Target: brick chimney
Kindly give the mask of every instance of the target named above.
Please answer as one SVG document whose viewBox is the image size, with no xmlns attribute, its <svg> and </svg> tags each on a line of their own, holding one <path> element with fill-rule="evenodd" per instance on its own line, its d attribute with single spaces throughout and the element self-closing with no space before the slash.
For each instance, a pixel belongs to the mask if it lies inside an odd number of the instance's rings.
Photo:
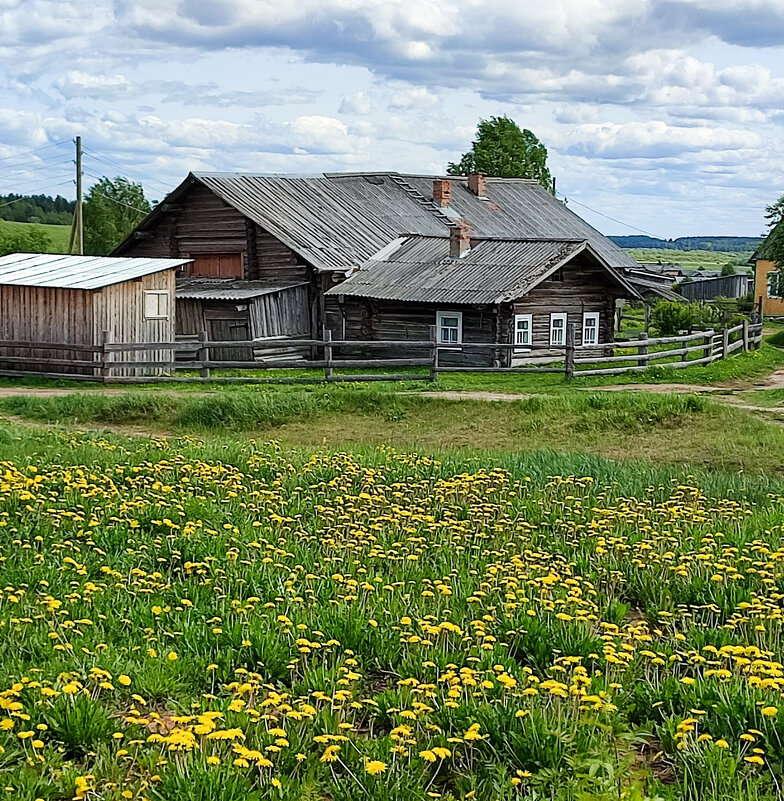
<svg viewBox="0 0 784 801">
<path fill-rule="evenodd" d="M 461 258 L 467 254 L 471 249 L 470 234 L 470 227 L 464 222 L 450 228 L 450 258 L 457 259 Z"/>
<path fill-rule="evenodd" d="M 470 173 L 468 177 L 468 188 L 472 193 L 481 198 L 486 197 L 486 174 L 479 172 Z"/>
<path fill-rule="evenodd" d="M 451 181 L 446 179 L 436 179 L 433 183 L 433 199 L 437 206 L 442 208 L 450 206 L 451 198 Z"/>
</svg>

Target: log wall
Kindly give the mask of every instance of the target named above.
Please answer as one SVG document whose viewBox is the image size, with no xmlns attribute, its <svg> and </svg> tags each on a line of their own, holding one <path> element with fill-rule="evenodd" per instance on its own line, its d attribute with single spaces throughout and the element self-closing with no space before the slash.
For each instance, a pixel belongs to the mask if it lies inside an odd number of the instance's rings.
<svg viewBox="0 0 784 801">
<path fill-rule="evenodd" d="M 582 346 L 583 312 L 599 312 L 599 343 L 607 343 L 613 341 L 615 299 L 627 294 L 622 288 L 613 282 L 607 272 L 587 257 L 581 256 L 569 263 L 562 271 L 563 281 L 558 281 L 553 277 L 546 279 L 527 294 L 503 308 L 500 324 L 504 342 L 512 342 L 513 314 L 532 314 L 532 343 L 536 345 L 548 345 L 550 340 L 550 313 L 567 313 L 567 324 L 574 324 L 576 346 Z"/>
<path fill-rule="evenodd" d="M 165 206 L 157 224 L 129 242 L 122 250 L 122 255 L 178 258 L 206 254 L 242 253 L 243 278 L 247 280 L 265 280 L 271 283 L 283 281 L 308 280 L 310 269 L 299 256 L 263 228 L 226 203 L 205 186 L 195 183 L 188 193 L 169 209 Z"/>
</svg>

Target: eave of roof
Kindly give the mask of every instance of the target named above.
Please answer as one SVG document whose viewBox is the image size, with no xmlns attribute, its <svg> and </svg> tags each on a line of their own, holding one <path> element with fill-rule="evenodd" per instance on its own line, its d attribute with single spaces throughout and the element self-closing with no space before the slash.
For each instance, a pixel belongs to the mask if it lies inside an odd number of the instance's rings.
<svg viewBox="0 0 784 801">
<path fill-rule="evenodd" d="M 535 239 L 529 240 L 514 240 L 498 238 L 472 240 L 476 244 L 463 259 L 448 258 L 449 244 L 446 238 L 412 236 L 397 240 L 395 249 L 385 248 L 370 259 L 345 281 L 329 289 L 327 294 L 409 302 L 417 302 L 492 305 L 508 302 L 524 295 L 578 255 L 584 252 L 601 266 L 631 298 L 640 298 L 639 294 L 622 273 L 614 268 L 584 240 Z"/>
<path fill-rule="evenodd" d="M 16 253 L 0 257 L 0 285 L 8 285 L 71 289 L 93 290 L 178 267 L 192 260 L 185 258 L 170 259 L 85 256 L 60 254 L 42 254 Z"/>
<path fill-rule="evenodd" d="M 301 286 L 307 286 L 307 282 L 292 282 L 272 284 L 261 282 L 232 279 L 183 279 L 177 283 L 176 292 L 176 298 L 181 299 L 222 300 L 232 301 L 247 300 L 292 289 Z"/>
</svg>

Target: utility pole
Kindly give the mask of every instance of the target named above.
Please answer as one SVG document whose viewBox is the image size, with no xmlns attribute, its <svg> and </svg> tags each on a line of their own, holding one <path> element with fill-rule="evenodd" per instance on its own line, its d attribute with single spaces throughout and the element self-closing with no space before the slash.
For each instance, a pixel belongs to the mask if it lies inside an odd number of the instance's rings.
<svg viewBox="0 0 784 801">
<path fill-rule="evenodd" d="M 68 252 L 71 254 L 75 253 L 82 256 L 84 252 L 84 231 L 83 218 L 82 189 L 82 151 L 81 136 L 77 136 L 75 140 L 76 154 L 75 165 L 76 163 L 76 202 L 69 242 Z"/>
</svg>

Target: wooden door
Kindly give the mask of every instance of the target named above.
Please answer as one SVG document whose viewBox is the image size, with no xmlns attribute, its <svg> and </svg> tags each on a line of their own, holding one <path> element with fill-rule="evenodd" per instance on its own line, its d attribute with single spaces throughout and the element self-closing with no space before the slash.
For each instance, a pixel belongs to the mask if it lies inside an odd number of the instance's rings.
<svg viewBox="0 0 784 801">
<path fill-rule="evenodd" d="M 243 259 L 241 253 L 218 253 L 216 254 L 190 254 L 194 261 L 190 266 L 190 274 L 195 277 L 230 278 L 243 279 Z"/>
<path fill-rule="evenodd" d="M 208 332 L 208 338 L 212 341 L 248 341 L 250 337 L 248 319 L 226 318 L 215 318 L 207 320 Z M 253 353 L 252 348 L 226 347 L 224 348 L 210 348 L 210 361 L 253 361 Z"/>
</svg>

